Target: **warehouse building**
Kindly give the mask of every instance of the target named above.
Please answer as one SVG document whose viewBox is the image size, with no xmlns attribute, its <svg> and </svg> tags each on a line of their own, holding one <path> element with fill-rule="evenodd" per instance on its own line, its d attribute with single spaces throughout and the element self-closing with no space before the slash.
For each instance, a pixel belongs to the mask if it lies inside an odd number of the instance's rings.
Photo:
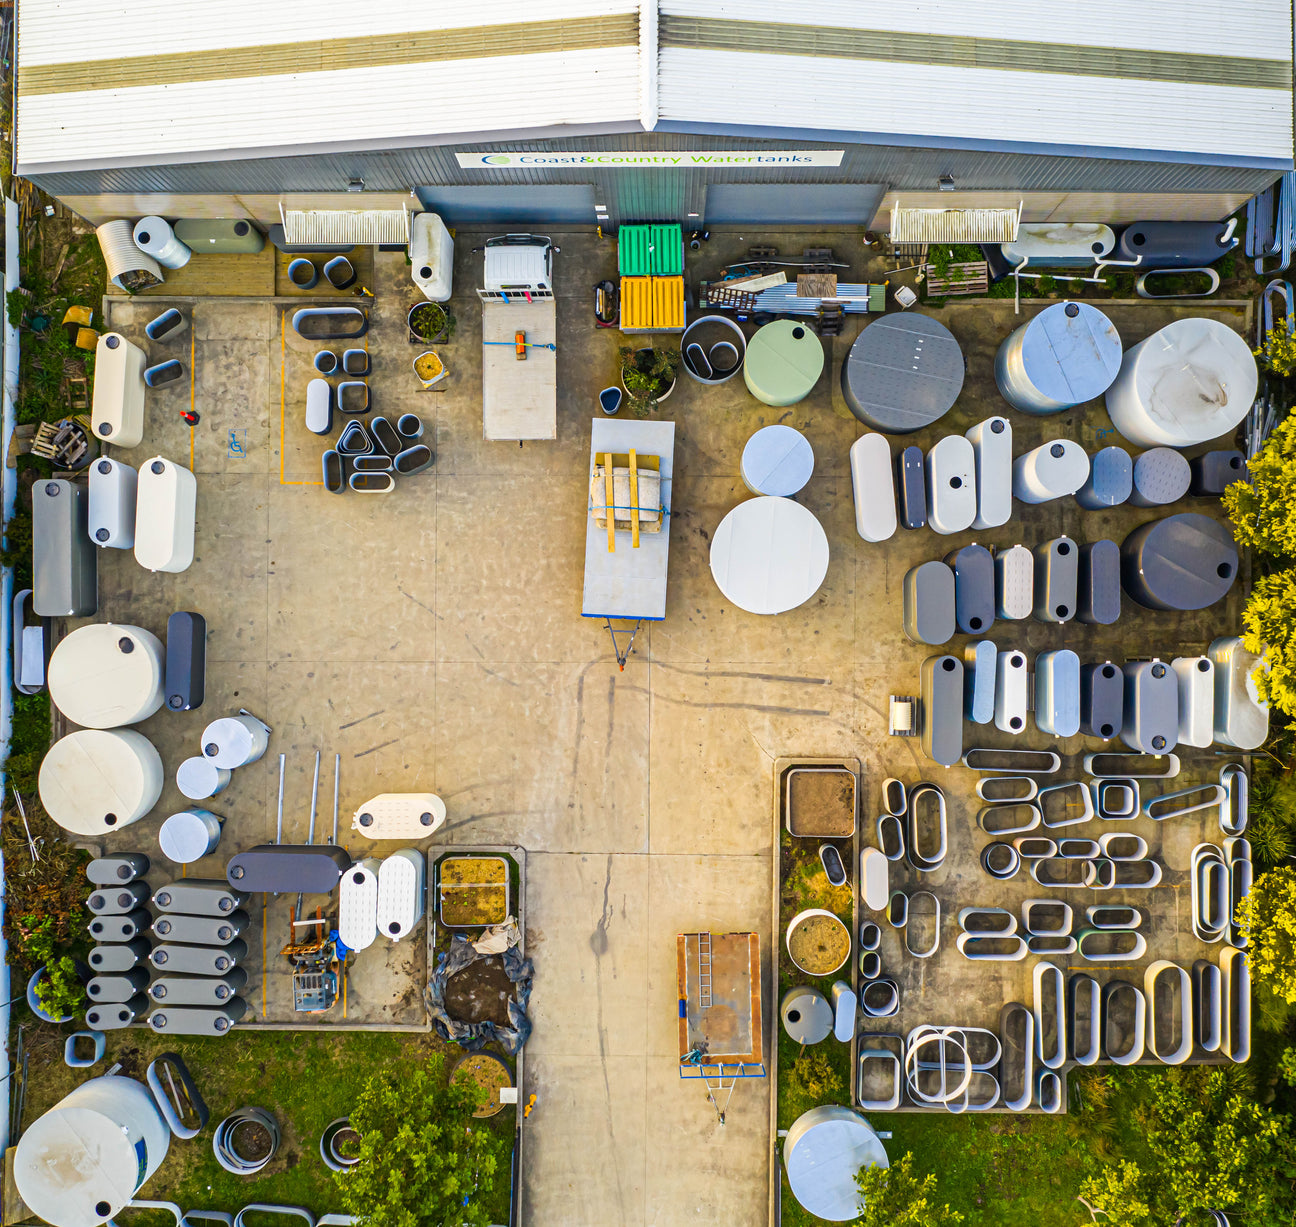
<svg viewBox="0 0 1296 1227">
<path fill-rule="evenodd" d="M 965 3 L 740 0 L 448 0 L 435 6 L 337 0 L 115 0 L 19 0 L 15 135 L 16 170 L 95 223 L 118 216 L 242 217 L 273 223 L 282 209 L 431 208 L 453 223 L 568 224 L 677 219 L 688 225 L 786 223 L 857 224 L 886 230 L 892 206 L 1022 208 L 1024 220 L 1127 221 L 1140 217 L 1220 219 L 1293 166 L 1292 7 L 1290 0 L 1258 0 L 1226 10 L 1205 0 L 1096 0 L 1080 7 L 1011 0 Z"/>
</svg>

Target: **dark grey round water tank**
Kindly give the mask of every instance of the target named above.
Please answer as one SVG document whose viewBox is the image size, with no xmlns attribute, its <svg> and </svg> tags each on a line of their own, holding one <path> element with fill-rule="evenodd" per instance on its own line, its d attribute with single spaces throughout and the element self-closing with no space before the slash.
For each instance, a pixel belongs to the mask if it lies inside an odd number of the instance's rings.
<svg viewBox="0 0 1296 1227">
<path fill-rule="evenodd" d="M 964 358 L 957 341 L 943 324 L 927 316 L 906 313 L 883 316 L 867 326 L 854 343 L 841 370 L 842 393 L 857 419 L 885 434 L 903 434 L 917 431 L 942 417 L 952 407 L 962 388 L 965 375 Z"/>
<path fill-rule="evenodd" d="M 1128 535 L 1122 545 L 1122 582 L 1128 596 L 1148 608 L 1168 610 L 1192 610 L 1205 608 L 1224 598 L 1235 581 L 1238 570 L 1238 553 L 1228 526 L 1206 516 L 1194 513 L 1181 513 L 1145 524 Z"/>
</svg>

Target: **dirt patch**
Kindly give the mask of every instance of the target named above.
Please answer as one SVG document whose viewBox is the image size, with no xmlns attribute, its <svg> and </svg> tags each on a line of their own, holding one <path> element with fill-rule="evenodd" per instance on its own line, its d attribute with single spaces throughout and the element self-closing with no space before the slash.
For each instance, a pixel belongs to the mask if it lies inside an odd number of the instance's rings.
<svg viewBox="0 0 1296 1227">
<path fill-rule="evenodd" d="M 256 1162 L 266 1158 L 273 1152 L 273 1139 L 269 1131 L 262 1125 L 254 1121 L 247 1121 L 236 1125 L 230 1139 L 232 1151 L 247 1162 Z"/>
<path fill-rule="evenodd" d="M 478 960 L 449 978 L 445 991 L 445 1003 L 448 1013 L 456 1020 L 468 1023 L 491 1022 L 504 1026 L 509 1025 L 507 1003 L 514 998 L 514 985 L 505 972 L 501 957 Z"/>
<path fill-rule="evenodd" d="M 800 837 L 848 838 L 854 834 L 856 803 L 854 774 L 847 769 L 793 769 L 788 776 L 788 823 L 791 833 Z"/>
<path fill-rule="evenodd" d="M 793 961 L 808 974 L 818 976 L 831 974 L 846 960 L 850 949 L 850 936 L 844 924 L 835 917 L 817 915 L 808 917 L 799 922 L 789 935 L 788 944 Z"/>
</svg>

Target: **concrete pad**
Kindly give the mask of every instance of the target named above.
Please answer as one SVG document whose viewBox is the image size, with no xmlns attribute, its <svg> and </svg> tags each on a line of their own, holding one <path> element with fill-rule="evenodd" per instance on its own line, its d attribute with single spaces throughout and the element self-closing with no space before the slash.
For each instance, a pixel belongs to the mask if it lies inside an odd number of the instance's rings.
<svg viewBox="0 0 1296 1227">
<path fill-rule="evenodd" d="M 481 662 L 437 665 L 438 716 L 437 781 L 449 812 L 443 836 L 456 842 L 517 843 L 532 849 L 578 852 L 638 852 L 645 847 L 648 804 L 649 703 L 646 665 L 633 660 L 621 674 L 613 663 L 531 665 Z"/>
<path fill-rule="evenodd" d="M 646 1131 L 652 1108 L 648 1101 L 644 1057 L 610 1057 L 600 1060 L 582 1056 L 527 1055 L 528 1092 L 537 1095 L 537 1106 L 528 1122 L 522 1169 L 528 1220 L 536 1224 L 562 1224 L 566 1227 L 604 1227 L 608 1224 L 637 1224 L 645 1221 Z"/>
<path fill-rule="evenodd" d="M 543 854 L 528 855 L 527 946 L 537 971 L 531 1014 L 535 1027 L 526 1056 L 584 1057 L 594 1066 L 604 1059 L 644 1056 L 647 1026 L 647 957 L 650 932 L 644 922 L 649 913 L 649 860 L 641 856 Z"/>
<path fill-rule="evenodd" d="M 304 659 L 429 661 L 434 658 L 436 634 L 436 550 L 435 477 L 429 472 L 403 481 L 392 494 L 380 496 L 328 496 L 319 488 L 270 487 L 267 537 L 270 543 L 268 598 L 271 615 L 267 650 L 270 660 Z M 376 549 L 383 542 L 400 541 L 399 549 Z"/>
<path fill-rule="evenodd" d="M 652 788 L 649 815 L 649 850 L 654 854 L 751 854 L 769 846 L 770 782 L 774 758 L 798 746 L 805 755 L 847 755 L 855 753 L 854 669 L 848 658 L 820 675 L 795 673 L 795 663 L 746 664 L 742 667 L 671 664 L 655 661 L 651 670 L 653 712 L 651 762 Z M 661 632 L 654 626 L 654 653 Z M 739 610 L 735 617 L 756 620 Z"/>
</svg>

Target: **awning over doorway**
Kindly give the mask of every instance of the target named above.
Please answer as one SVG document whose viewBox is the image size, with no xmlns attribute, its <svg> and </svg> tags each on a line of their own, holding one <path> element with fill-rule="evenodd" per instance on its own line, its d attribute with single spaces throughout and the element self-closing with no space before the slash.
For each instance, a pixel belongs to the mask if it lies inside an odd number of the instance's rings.
<svg viewBox="0 0 1296 1227">
<path fill-rule="evenodd" d="M 925 245 L 940 243 L 1010 243 L 1016 240 L 1022 209 L 1021 201 L 1016 208 L 978 208 L 956 209 L 905 208 L 897 202 L 892 211 L 890 237 L 894 245 L 908 244 Z"/>
<path fill-rule="evenodd" d="M 400 210 L 285 210 L 281 203 L 280 210 L 286 245 L 305 247 L 315 245 L 324 248 L 336 245 L 408 245 L 410 236 L 410 214 L 404 205 Z"/>
</svg>

